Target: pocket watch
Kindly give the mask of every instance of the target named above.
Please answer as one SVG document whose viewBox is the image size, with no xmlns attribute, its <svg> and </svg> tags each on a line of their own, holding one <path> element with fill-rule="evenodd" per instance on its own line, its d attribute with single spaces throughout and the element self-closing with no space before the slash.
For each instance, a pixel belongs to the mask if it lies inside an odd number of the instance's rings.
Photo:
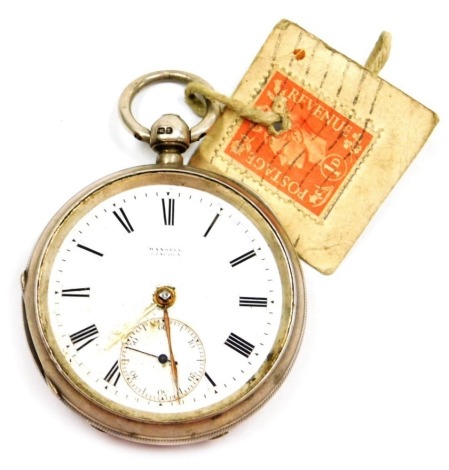
<svg viewBox="0 0 449 470">
<path fill-rule="evenodd" d="M 187 82 L 201 79 L 191 74 L 175 70 L 148 74 L 132 82 L 119 98 L 122 119 L 138 139 L 148 142 L 158 153 L 157 163 L 123 170 L 96 182 L 79 193 L 61 208 L 42 233 L 22 278 L 25 324 L 30 347 L 41 372 L 52 391 L 96 428 L 122 438 L 150 444 L 185 444 L 221 436 L 237 423 L 250 415 L 270 397 L 287 375 L 296 357 L 302 336 L 305 317 L 305 295 L 302 274 L 295 252 L 275 217 L 256 195 L 241 185 L 220 175 L 183 165 L 181 152 L 205 134 L 218 115 L 219 105 L 203 98 L 208 110 L 202 121 L 190 129 L 179 116 L 165 114 L 149 129 L 140 125 L 132 115 L 131 106 L 134 97 L 144 86 L 163 81 Z"/>
</svg>

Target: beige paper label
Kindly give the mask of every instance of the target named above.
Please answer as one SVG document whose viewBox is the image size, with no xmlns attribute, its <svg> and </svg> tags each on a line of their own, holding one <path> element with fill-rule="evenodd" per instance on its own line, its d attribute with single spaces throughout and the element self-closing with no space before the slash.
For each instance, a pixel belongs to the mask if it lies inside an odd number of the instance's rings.
<svg viewBox="0 0 449 470">
<path fill-rule="evenodd" d="M 230 111 L 225 111 L 191 160 L 193 165 L 223 173 L 256 191 L 265 200 L 284 226 L 300 257 L 323 273 L 332 273 L 347 253 L 375 212 L 425 142 L 438 120 L 433 112 L 359 65 L 329 47 L 324 43 L 291 22 L 282 21 L 275 27 L 232 97 L 264 109 L 270 109 L 275 98 L 283 100 L 292 122 L 291 129 L 277 136 L 271 135 L 266 128 L 240 118 Z"/>
</svg>

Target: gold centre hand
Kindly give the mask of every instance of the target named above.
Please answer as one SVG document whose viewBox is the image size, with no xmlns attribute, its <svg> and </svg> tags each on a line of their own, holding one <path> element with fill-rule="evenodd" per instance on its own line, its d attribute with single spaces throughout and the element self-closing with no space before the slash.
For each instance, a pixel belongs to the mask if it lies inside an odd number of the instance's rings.
<svg viewBox="0 0 449 470">
<path fill-rule="evenodd" d="M 170 360 L 170 364 L 173 378 L 175 384 L 177 399 L 179 403 L 180 398 L 179 393 L 179 387 L 178 378 L 177 363 L 175 360 L 174 353 L 173 353 L 171 337 L 170 322 L 168 314 L 168 310 L 166 307 L 164 310 L 164 321 L 167 337 L 169 349 Z"/>
<path fill-rule="evenodd" d="M 177 400 L 180 401 L 178 376 L 177 363 L 174 356 L 172 345 L 170 322 L 168 311 L 168 307 L 172 306 L 176 300 L 176 296 L 175 289 L 172 287 L 165 286 L 157 289 L 154 295 L 154 299 L 155 303 L 157 303 L 159 307 L 163 308 L 164 315 L 163 318 L 169 349 L 170 361 L 170 365 L 173 379 L 176 391 Z"/>
</svg>

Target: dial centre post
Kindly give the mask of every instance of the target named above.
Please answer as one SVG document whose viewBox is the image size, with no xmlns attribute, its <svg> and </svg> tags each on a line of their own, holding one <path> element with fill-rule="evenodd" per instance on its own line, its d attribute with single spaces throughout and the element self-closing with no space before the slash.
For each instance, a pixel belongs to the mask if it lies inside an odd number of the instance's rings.
<svg viewBox="0 0 449 470">
<path fill-rule="evenodd" d="M 167 286 L 164 286 L 157 288 L 153 296 L 154 301 L 159 307 L 163 308 L 167 308 L 171 306 L 175 303 L 176 297 L 175 288 Z"/>
</svg>

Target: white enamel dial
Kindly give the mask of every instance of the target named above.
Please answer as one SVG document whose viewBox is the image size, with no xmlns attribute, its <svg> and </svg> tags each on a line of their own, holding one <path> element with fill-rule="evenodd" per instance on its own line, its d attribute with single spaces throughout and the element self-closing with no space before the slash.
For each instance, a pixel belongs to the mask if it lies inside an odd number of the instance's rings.
<svg viewBox="0 0 449 470">
<path fill-rule="evenodd" d="M 93 390 L 118 404 L 141 410 L 162 413 L 197 410 L 215 403 L 233 394 L 255 374 L 271 350 L 278 333 L 282 309 L 282 288 L 280 274 L 271 249 L 254 224 L 235 207 L 211 194 L 192 188 L 170 185 L 153 185 L 133 188 L 109 198 L 91 209 L 67 234 L 56 255 L 50 276 L 48 294 L 49 317 L 56 342 L 76 374 Z M 177 393 L 167 385 L 167 367 L 155 370 L 150 364 L 144 382 L 152 376 L 152 391 L 147 393 L 132 379 L 121 354 L 123 340 L 110 347 L 115 335 L 127 323 L 138 319 L 147 306 L 152 303 L 155 290 L 164 284 L 176 288 L 177 301 L 170 309 L 170 316 L 184 323 L 195 331 L 204 348 L 201 359 L 183 355 L 185 339 L 173 334 L 173 352 L 178 359 L 180 376 L 201 370 L 200 382 L 190 390 L 182 383 L 181 400 L 156 400 L 155 393 L 161 389 L 171 398 Z M 143 337 L 138 330 L 126 340 Z M 161 308 L 156 308 L 153 314 L 161 316 Z M 201 361 L 201 369 L 197 368 L 193 361 Z M 146 372 L 140 366 L 139 377 Z"/>
<path fill-rule="evenodd" d="M 168 168 L 155 166 L 126 170 L 94 184 L 64 206 L 43 234 L 30 263 L 30 280 L 25 289 L 25 302 L 32 349 L 47 381 L 56 392 L 100 428 L 130 439 L 159 443 L 190 442 L 219 435 L 265 402 L 286 376 L 299 348 L 304 321 L 304 300 L 301 274 L 292 249 L 282 236 L 276 221 L 257 199 L 235 184 L 211 174 L 188 168 Z"/>
</svg>

